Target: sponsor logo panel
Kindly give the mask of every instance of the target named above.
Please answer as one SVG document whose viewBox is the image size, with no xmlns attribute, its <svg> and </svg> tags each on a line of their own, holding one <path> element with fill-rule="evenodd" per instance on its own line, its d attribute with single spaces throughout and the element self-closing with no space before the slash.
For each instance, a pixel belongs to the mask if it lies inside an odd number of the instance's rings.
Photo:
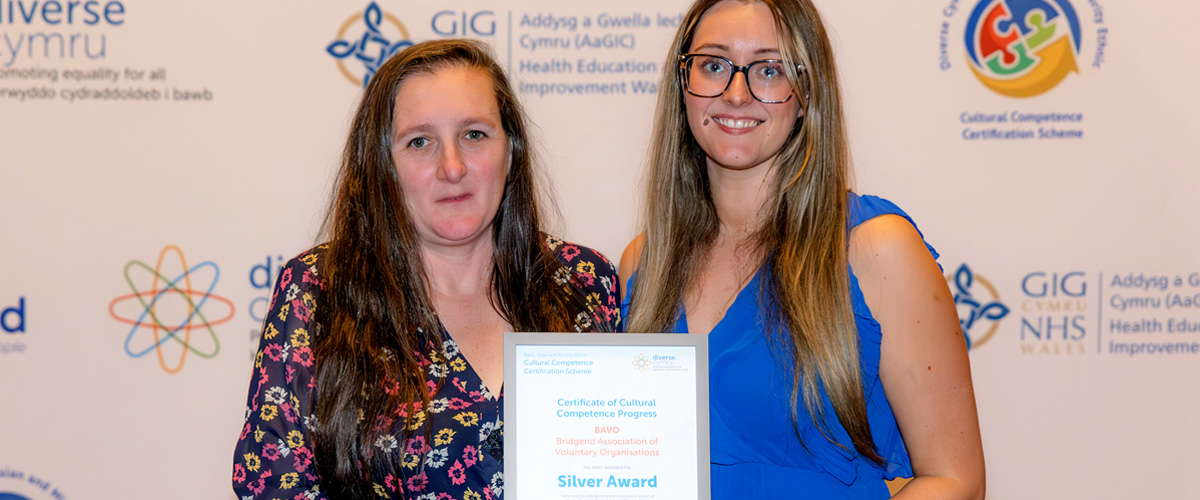
<svg viewBox="0 0 1200 500">
<path fill-rule="evenodd" d="M 1008 276 L 993 283 L 964 263 L 947 278 L 953 292 L 968 346 L 974 351 L 985 349 L 990 352 L 1005 349 L 1030 356 L 1098 355 L 1123 357 L 1200 355 L 1200 272 L 1095 271 L 1078 269 L 1036 270 Z"/>
<path fill-rule="evenodd" d="M 1069 0 L 980 0 L 972 2 L 951 0 L 940 11 L 942 18 L 937 36 L 937 66 L 942 73 L 969 71 L 983 90 L 1012 100 L 1012 104 L 997 106 L 983 94 L 978 95 L 980 104 L 957 114 L 959 138 L 973 142 L 1007 141 L 1084 140 L 1088 137 L 1085 109 L 1062 109 L 1053 97 L 1056 93 L 1076 91 L 1103 68 L 1109 35 L 1103 7 L 1098 0 L 1089 0 L 1082 14 Z M 943 82 L 960 82 L 947 76 Z M 1073 80 L 1080 82 L 1069 86 L 1063 84 Z"/>
</svg>

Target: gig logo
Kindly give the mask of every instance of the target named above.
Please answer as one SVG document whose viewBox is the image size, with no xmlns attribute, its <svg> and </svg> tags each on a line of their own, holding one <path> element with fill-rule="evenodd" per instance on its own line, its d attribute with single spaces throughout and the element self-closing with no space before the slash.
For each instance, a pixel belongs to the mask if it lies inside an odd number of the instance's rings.
<svg viewBox="0 0 1200 500">
<path fill-rule="evenodd" d="M 1086 345 L 1089 303 L 1087 292 L 1087 277 L 1083 271 L 1053 272 L 1030 272 L 1021 280 L 1021 291 L 1025 297 L 1020 304 L 1021 315 L 1020 346 L 1022 353 L 1028 355 L 1086 354 Z"/>
<path fill-rule="evenodd" d="M 1011 310 L 1001 302 L 995 286 L 983 277 L 975 274 L 964 262 L 957 270 L 952 278 L 948 275 L 946 279 L 954 285 L 954 301 L 959 313 L 960 322 L 968 350 L 981 346 L 992 338 L 999 326 L 1000 322 Z"/>
<path fill-rule="evenodd" d="M 326 47 L 326 51 L 337 60 L 338 69 L 347 80 L 364 88 L 379 68 L 390 56 L 407 47 L 414 45 L 406 28 L 393 14 L 383 12 L 377 4 L 372 2 L 363 12 L 352 16 L 343 23 L 336 35 L 336 40 Z M 360 75 L 350 68 L 356 67 L 355 62 L 361 63 L 365 71 Z"/>
<path fill-rule="evenodd" d="M 219 268 L 210 260 L 189 267 L 182 252 L 177 246 L 169 245 L 162 249 L 153 268 L 138 260 L 129 261 L 124 268 L 124 275 L 131 293 L 113 299 L 108 306 L 113 319 L 132 326 L 125 340 L 124 347 L 129 357 L 140 358 L 154 350 L 162 371 L 176 374 L 182 369 L 189 353 L 208 359 L 215 357 L 220 351 L 219 341 L 212 327 L 229 321 L 234 316 L 234 307 L 231 301 L 212 293 L 219 279 Z M 176 262 L 166 257 L 173 253 L 177 258 L 178 267 L 167 273 L 168 265 Z M 177 361 L 169 364 L 166 351 L 178 351 Z M 208 335 L 193 339 L 194 330 Z"/>
<path fill-rule="evenodd" d="M 965 43 L 970 66 L 976 77 L 987 87 L 1000 94 L 1012 97 L 1029 97 L 1041 94 L 1055 87 L 1071 72 L 1079 73 L 1076 57 L 1080 54 L 1081 26 L 1075 10 L 1067 0 L 980 0 L 968 19 L 965 32 Z"/>
</svg>

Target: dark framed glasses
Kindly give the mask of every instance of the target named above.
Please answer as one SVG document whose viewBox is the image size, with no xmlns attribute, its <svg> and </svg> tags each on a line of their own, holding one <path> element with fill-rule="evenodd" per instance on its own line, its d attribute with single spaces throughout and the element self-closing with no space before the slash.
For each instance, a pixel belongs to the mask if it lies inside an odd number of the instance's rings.
<svg viewBox="0 0 1200 500">
<path fill-rule="evenodd" d="M 735 74 L 743 72 L 750 93 L 753 98 L 764 103 L 786 103 L 792 96 L 792 87 L 787 75 L 785 61 L 778 59 L 757 60 L 743 66 L 734 65 L 732 61 L 722 56 L 698 53 L 679 55 L 680 66 L 685 90 L 689 93 L 698 97 L 718 97 L 728 90 Z M 803 71 L 803 65 L 796 64 L 797 72 Z"/>
</svg>

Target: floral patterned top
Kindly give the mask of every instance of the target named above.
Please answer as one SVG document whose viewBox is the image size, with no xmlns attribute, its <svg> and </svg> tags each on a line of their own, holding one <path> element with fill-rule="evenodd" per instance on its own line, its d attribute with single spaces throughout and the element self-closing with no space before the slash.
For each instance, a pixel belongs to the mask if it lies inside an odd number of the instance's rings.
<svg viewBox="0 0 1200 500">
<path fill-rule="evenodd" d="M 250 382 L 245 424 L 238 439 L 233 462 L 233 488 L 240 499 L 316 500 L 328 498 L 320 486 L 321 480 L 314 465 L 314 451 L 310 432 L 316 404 L 315 360 L 311 344 L 314 328 L 310 319 L 319 306 L 324 283 L 318 264 L 326 247 L 320 246 L 289 261 L 281 273 L 264 327 Z M 417 355 L 431 385 L 444 380 L 428 407 L 422 410 L 420 401 L 408 406 L 417 410 L 406 433 L 401 418 L 392 435 L 387 435 L 373 443 L 379 450 L 396 454 L 403 471 L 384 471 L 385 482 L 371 485 L 380 498 L 426 500 L 490 500 L 503 498 L 503 394 L 492 395 L 458 349 L 449 332 L 442 331 L 445 341 Z M 619 332 L 621 316 L 618 298 L 618 280 L 614 266 L 598 252 L 548 236 L 546 244 L 563 265 L 553 278 L 561 285 L 574 288 L 586 297 L 591 316 L 576 318 L 576 329 L 591 332 L 604 323 Z"/>
</svg>

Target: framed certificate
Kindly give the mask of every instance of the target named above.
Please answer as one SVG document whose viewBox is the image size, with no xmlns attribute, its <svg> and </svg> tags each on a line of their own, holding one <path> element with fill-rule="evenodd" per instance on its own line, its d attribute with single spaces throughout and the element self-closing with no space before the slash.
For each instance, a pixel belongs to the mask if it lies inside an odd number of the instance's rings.
<svg viewBox="0 0 1200 500">
<path fill-rule="evenodd" d="M 707 336 L 683 334 L 609 334 L 505 333 L 504 442 L 505 496 L 510 500 L 709 500 L 710 494 Z"/>
</svg>

